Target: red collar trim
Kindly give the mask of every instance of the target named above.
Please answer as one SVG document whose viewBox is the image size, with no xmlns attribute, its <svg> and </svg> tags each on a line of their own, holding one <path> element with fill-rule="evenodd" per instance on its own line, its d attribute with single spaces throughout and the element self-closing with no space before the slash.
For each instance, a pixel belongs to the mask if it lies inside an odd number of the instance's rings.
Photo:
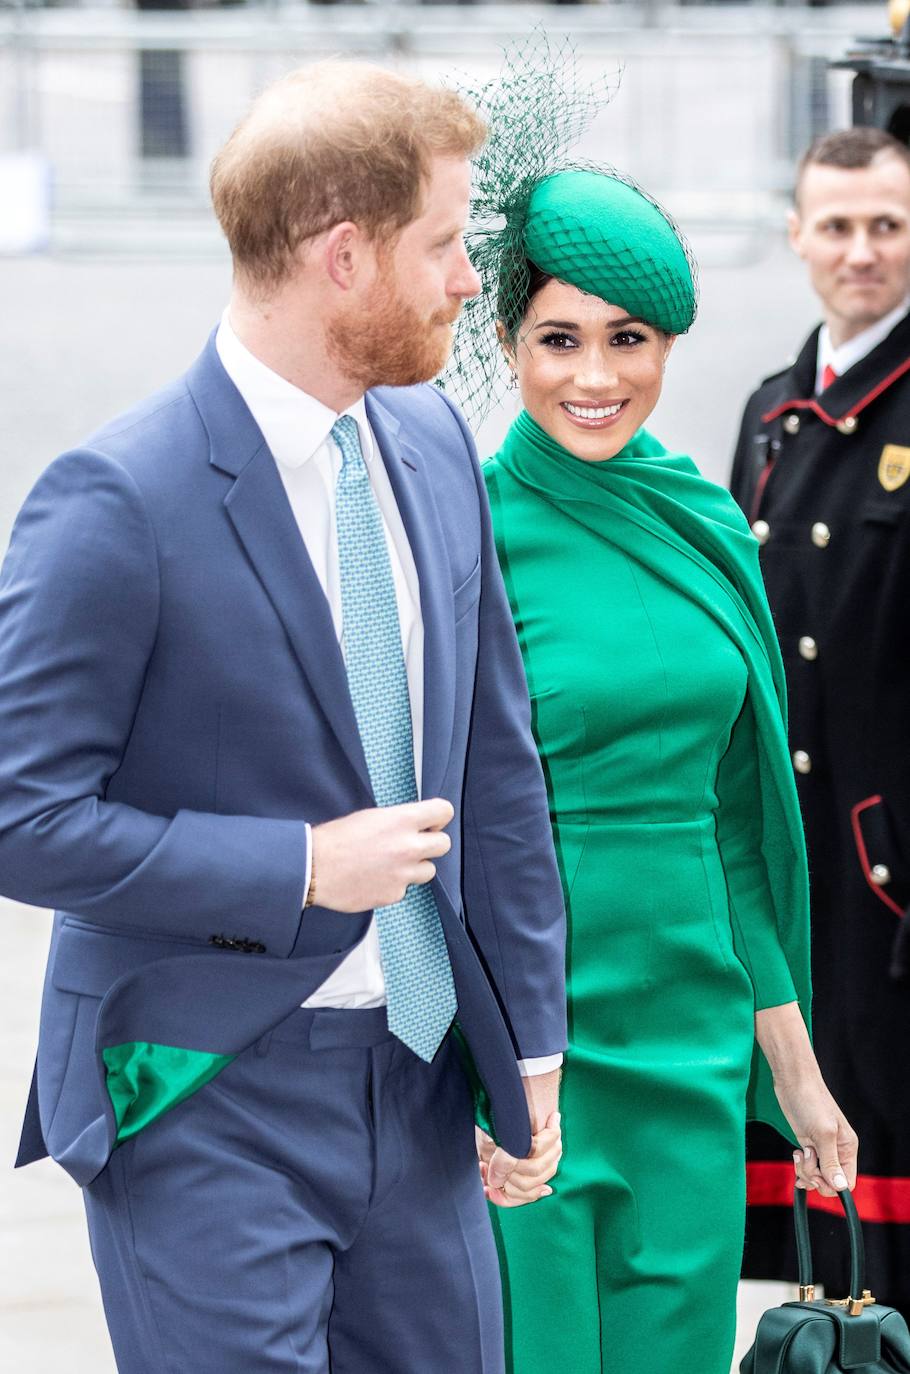
<svg viewBox="0 0 910 1374">
<path fill-rule="evenodd" d="M 835 427 L 845 419 L 855 417 L 902 376 L 910 370 L 910 356 L 905 361 L 896 368 L 841 416 L 833 417 L 822 407 L 816 398 L 788 400 L 762 415 L 762 422 L 767 423 L 777 418 L 786 411 L 809 409 L 828 426 Z"/>
</svg>

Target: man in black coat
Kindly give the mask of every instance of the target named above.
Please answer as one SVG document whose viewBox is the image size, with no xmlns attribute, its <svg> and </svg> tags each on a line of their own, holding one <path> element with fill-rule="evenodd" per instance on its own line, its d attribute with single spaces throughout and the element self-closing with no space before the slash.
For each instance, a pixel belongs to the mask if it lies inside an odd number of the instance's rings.
<svg viewBox="0 0 910 1374">
<path fill-rule="evenodd" d="M 860 1177 L 855 1196 L 864 1223 L 868 1280 L 876 1299 L 910 1312 L 910 925 L 904 917 L 910 898 L 910 160 L 907 148 L 877 129 L 856 128 L 817 139 L 801 162 L 789 228 L 792 247 L 805 261 L 825 316 L 791 366 L 765 380 L 746 406 L 730 484 L 760 543 L 763 571 L 785 659 L 790 695 L 790 740 L 808 838 L 812 890 L 815 1047 L 826 1080 L 860 1137 Z M 796 1278 L 791 1216 L 792 1174 L 789 1151 L 770 1128 L 754 1127 L 749 1142 L 749 1222 L 744 1273 L 749 1277 Z M 847 1294 L 846 1239 L 833 1207 L 815 1195 L 812 1227 L 817 1279 L 836 1298 Z"/>
</svg>

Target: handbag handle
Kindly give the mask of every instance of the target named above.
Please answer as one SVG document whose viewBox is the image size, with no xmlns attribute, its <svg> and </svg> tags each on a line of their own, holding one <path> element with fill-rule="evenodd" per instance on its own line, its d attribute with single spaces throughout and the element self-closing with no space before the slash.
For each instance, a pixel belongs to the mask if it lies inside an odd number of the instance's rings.
<svg viewBox="0 0 910 1374">
<path fill-rule="evenodd" d="M 846 1300 L 842 1300 L 837 1304 L 846 1306 L 851 1315 L 858 1315 L 872 1298 L 864 1288 L 865 1258 L 861 1225 L 852 1194 L 846 1189 L 838 1194 L 846 1219 L 850 1250 L 851 1269 L 850 1294 Z M 814 1294 L 812 1254 L 808 1220 L 808 1194 L 806 1189 L 794 1188 L 794 1218 L 796 1237 L 800 1293 L 801 1300 L 812 1300 Z"/>
</svg>

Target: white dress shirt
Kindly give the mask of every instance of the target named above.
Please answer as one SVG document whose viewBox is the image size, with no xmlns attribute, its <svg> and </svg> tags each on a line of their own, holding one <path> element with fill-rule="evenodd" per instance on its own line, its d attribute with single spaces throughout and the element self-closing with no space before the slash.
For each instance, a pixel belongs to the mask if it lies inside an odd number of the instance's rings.
<svg viewBox="0 0 910 1374">
<path fill-rule="evenodd" d="M 838 378 L 868 354 L 889 335 L 910 309 L 910 295 L 900 305 L 865 330 L 835 348 L 832 342 L 827 324 L 822 325 L 819 336 L 817 350 L 816 393 L 822 392 L 822 378 L 826 366 L 831 366 Z"/>
<path fill-rule="evenodd" d="M 306 549 L 330 606 L 335 631 L 344 654 L 341 594 L 335 511 L 336 482 L 343 458 L 330 434 L 339 414 L 269 369 L 238 340 L 225 310 L 215 339 L 221 363 L 246 403 L 273 456 Z M 411 710 L 415 773 L 419 796 L 423 746 L 423 672 L 424 632 L 416 567 L 390 482 L 367 419 L 363 397 L 344 411 L 356 421 L 363 455 L 383 524 L 394 581 Z M 387 1003 L 375 919 L 363 939 L 303 1005 L 354 1009 L 383 1006 Z M 561 1055 L 521 1062 L 522 1073 L 542 1073 L 560 1065 Z M 310 876 L 310 849 L 308 845 L 303 891 L 308 891 Z"/>
</svg>

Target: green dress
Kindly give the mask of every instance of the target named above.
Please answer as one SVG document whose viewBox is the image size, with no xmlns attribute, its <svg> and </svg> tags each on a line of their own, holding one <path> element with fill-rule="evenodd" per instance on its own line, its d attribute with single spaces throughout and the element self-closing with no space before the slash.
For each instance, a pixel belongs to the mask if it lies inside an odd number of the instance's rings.
<svg viewBox="0 0 910 1374">
<path fill-rule="evenodd" d="M 754 1009 L 808 998 L 805 860 L 784 731 L 780 664 L 763 596 L 754 542 L 729 498 L 642 431 L 615 459 L 585 464 L 558 447 L 524 412 L 485 469 L 500 559 L 523 652 L 569 915 L 567 968 L 569 1037 L 561 1100 L 565 1152 L 552 1197 L 522 1209 L 492 1209 L 502 1266 L 511 1374 L 729 1374 L 745 1216 L 744 1133 L 747 1109 L 786 1130 L 754 1050 Z"/>
</svg>

